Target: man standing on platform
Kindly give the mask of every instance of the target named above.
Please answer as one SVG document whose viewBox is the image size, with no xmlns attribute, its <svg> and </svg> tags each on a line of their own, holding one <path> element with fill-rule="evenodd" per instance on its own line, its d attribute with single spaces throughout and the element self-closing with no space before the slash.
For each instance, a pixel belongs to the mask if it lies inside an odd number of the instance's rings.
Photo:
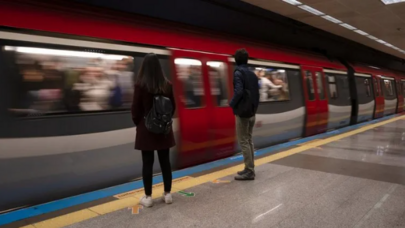
<svg viewBox="0 0 405 228">
<path fill-rule="evenodd" d="M 245 169 L 237 173 L 235 180 L 255 180 L 254 161 L 254 148 L 252 138 L 252 133 L 255 122 L 255 116 L 259 103 L 259 97 L 260 99 L 259 90 L 258 79 L 254 72 L 250 71 L 247 66 L 248 60 L 248 52 L 244 49 L 238 49 L 235 54 L 235 61 L 237 66 L 234 72 L 233 84 L 234 86 L 234 95 L 229 105 L 233 108 L 233 111 L 236 116 L 236 122 L 238 142 L 241 148 L 244 157 Z"/>
</svg>

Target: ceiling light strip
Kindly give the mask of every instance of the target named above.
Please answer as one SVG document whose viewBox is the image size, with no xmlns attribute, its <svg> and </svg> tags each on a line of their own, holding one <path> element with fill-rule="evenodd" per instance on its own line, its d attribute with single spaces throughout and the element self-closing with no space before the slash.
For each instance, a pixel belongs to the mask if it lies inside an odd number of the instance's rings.
<svg viewBox="0 0 405 228">
<path fill-rule="evenodd" d="M 344 24 L 340 24 L 340 26 L 344 27 L 350 30 L 356 30 L 356 28 L 346 23 L 342 23 Z"/>
<path fill-rule="evenodd" d="M 325 15 L 324 13 L 307 5 L 299 5 L 298 7 L 308 12 L 318 16 Z"/>
<path fill-rule="evenodd" d="M 358 30 L 355 30 L 353 31 L 361 35 L 366 36 L 369 34 L 361 30 L 356 29 Z"/>
<path fill-rule="evenodd" d="M 342 23 L 343 22 L 335 18 L 328 15 L 325 15 L 321 17 L 331 22 L 338 24 Z"/>
<path fill-rule="evenodd" d="M 393 4 L 405 2 L 405 0 L 380 0 L 386 5 Z"/>
<path fill-rule="evenodd" d="M 405 53 L 405 51 L 376 37 L 369 34 L 349 24 L 343 22 L 318 10 L 307 5 L 305 5 L 299 1 L 295 0 L 282 0 L 282 1 L 295 6 L 310 13 L 321 17 L 324 19 L 336 24 L 338 24 L 343 27 L 359 34 L 367 37 L 370 39 L 385 45 L 386 46 L 398 51 L 402 53 Z M 385 4 L 392 4 L 396 3 L 405 2 L 405 0 L 380 0 Z"/>
<path fill-rule="evenodd" d="M 302 5 L 302 3 L 298 1 L 294 0 L 281 0 L 292 5 Z"/>
</svg>

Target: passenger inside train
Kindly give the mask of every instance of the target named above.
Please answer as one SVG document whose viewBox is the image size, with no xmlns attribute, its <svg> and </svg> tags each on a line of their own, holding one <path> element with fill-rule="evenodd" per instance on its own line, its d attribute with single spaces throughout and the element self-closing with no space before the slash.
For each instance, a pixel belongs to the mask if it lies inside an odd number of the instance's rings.
<svg viewBox="0 0 405 228">
<path fill-rule="evenodd" d="M 115 109 L 128 109 L 132 101 L 132 95 L 133 91 L 132 84 L 134 76 L 132 62 L 134 57 L 102 54 L 92 55 L 94 53 L 36 48 L 12 47 L 7 47 L 14 61 L 14 81 L 19 94 L 15 94 L 13 107 L 9 110 L 18 115 L 28 115 L 32 114 L 43 115 L 68 112 L 97 111 Z"/>
<path fill-rule="evenodd" d="M 251 66 L 251 70 L 253 70 L 259 79 L 260 91 L 260 102 L 273 101 L 284 101 L 289 100 L 288 82 L 287 78 L 286 71 L 281 69 L 277 70 L 276 69 L 256 67 L 253 69 Z"/>
</svg>

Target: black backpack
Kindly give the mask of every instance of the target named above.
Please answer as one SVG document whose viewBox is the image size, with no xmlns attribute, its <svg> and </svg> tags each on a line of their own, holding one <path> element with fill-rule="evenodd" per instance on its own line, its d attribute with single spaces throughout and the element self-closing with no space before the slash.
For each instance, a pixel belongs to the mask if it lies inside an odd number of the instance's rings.
<svg viewBox="0 0 405 228">
<path fill-rule="evenodd" d="M 240 71 L 243 76 L 243 94 L 241 99 L 236 106 L 235 110 L 235 114 L 240 117 L 245 118 L 250 118 L 254 116 L 255 114 L 255 107 L 252 101 L 252 97 L 251 92 L 248 88 L 249 88 L 248 81 L 244 72 L 241 70 L 236 69 L 235 71 Z"/>
<path fill-rule="evenodd" d="M 158 134 L 169 134 L 172 128 L 173 107 L 172 103 L 170 99 L 161 95 L 155 95 L 153 98 L 153 105 L 151 109 L 145 118 L 145 125 L 148 130 L 153 133 Z"/>
</svg>

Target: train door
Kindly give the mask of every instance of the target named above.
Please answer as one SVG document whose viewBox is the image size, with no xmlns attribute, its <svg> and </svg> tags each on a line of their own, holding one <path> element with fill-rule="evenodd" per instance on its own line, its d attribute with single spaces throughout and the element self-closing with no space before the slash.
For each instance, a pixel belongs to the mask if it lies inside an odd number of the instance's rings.
<svg viewBox="0 0 405 228">
<path fill-rule="evenodd" d="M 402 111 L 404 111 L 405 109 L 405 79 L 402 79 L 401 81 L 402 97 L 403 95 L 402 103 L 403 101 Z"/>
<path fill-rule="evenodd" d="M 304 88 L 306 110 L 305 131 L 305 136 L 315 135 L 326 131 L 328 122 L 328 102 L 325 91 L 325 80 L 322 68 L 306 66 L 301 66 Z"/>
<path fill-rule="evenodd" d="M 178 167 L 186 167 L 232 155 L 235 151 L 235 122 L 232 110 L 228 105 L 229 91 L 231 87 L 229 77 L 231 70 L 226 56 L 194 52 L 175 50 L 172 55 L 174 67 L 173 66 L 175 78 L 174 83 L 176 91 L 176 98 L 178 106 L 180 137 L 178 144 L 179 154 Z"/>
<path fill-rule="evenodd" d="M 396 113 L 400 113 L 403 112 L 404 100 L 403 88 L 402 81 L 400 79 L 396 79 L 395 84 L 396 82 L 397 90 L 397 97 L 398 101 L 397 104 L 397 108 Z"/>
<path fill-rule="evenodd" d="M 374 85 L 373 83 L 375 98 L 375 104 L 374 119 L 383 117 L 384 113 L 384 102 L 385 104 L 383 92 L 381 85 L 382 85 L 380 81 L 378 76 L 373 75 L 373 79 Z"/>
</svg>

